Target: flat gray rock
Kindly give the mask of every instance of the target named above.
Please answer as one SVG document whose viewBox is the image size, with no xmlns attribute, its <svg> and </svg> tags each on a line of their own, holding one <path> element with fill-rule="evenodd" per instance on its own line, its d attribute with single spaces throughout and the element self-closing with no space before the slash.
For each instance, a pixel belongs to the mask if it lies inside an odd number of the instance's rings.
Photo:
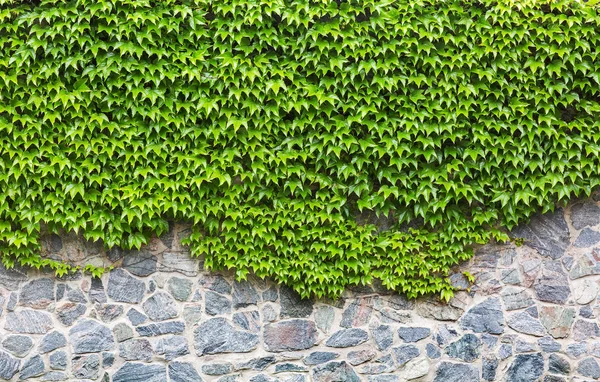
<svg viewBox="0 0 600 382">
<path fill-rule="evenodd" d="M 252 351 L 258 346 L 259 340 L 257 334 L 236 330 L 225 318 L 212 318 L 201 324 L 194 330 L 194 345 L 198 356 L 209 354 L 232 353 L 244 353 Z"/>
<path fill-rule="evenodd" d="M 142 301 L 146 288 L 144 282 L 134 277 L 123 269 L 119 268 L 110 272 L 109 276 L 107 292 L 109 297 L 116 302 L 133 303 L 138 303 Z"/>
<path fill-rule="evenodd" d="M 113 376 L 113 382 L 167 382 L 167 374 L 165 365 L 153 364 L 144 364 L 140 363 L 126 362 Z"/>
<path fill-rule="evenodd" d="M 53 327 L 52 319 L 48 313 L 30 309 L 24 309 L 22 310 L 8 313 L 4 328 L 8 331 L 23 334 L 44 334 L 50 331 Z"/>
<path fill-rule="evenodd" d="M 105 351 L 113 349 L 115 345 L 114 337 L 110 329 L 96 321 L 87 319 L 79 322 L 69 330 L 69 342 L 72 347 L 74 353 L 78 354 L 85 353 L 91 353 Z"/>
<path fill-rule="evenodd" d="M 533 216 L 529 224 L 516 227 L 509 235 L 514 238 L 524 238 L 525 244 L 537 250 L 541 255 L 549 257 L 553 259 L 557 259 L 563 256 L 566 249 L 570 244 L 570 239 L 568 226 L 564 218 L 564 212 L 562 208 L 557 208 L 554 213 L 540 214 Z"/>
</svg>

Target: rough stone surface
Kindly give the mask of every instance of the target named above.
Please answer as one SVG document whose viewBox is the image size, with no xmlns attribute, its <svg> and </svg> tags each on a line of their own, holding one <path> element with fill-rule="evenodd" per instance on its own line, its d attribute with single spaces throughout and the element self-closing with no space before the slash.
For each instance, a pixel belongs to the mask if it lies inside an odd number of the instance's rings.
<svg viewBox="0 0 600 382">
<path fill-rule="evenodd" d="M 178 314 L 176 305 L 174 300 L 169 294 L 162 292 L 157 292 L 145 301 L 142 306 L 145 314 L 153 321 L 162 321 L 177 317 Z"/>
<path fill-rule="evenodd" d="M 343 361 L 340 362 L 334 361 L 328 363 L 316 366 L 313 370 L 312 375 L 314 380 L 319 381 L 333 381 L 356 382 L 360 382 L 359 378 L 350 365 Z"/>
<path fill-rule="evenodd" d="M 280 286 L 280 300 L 281 310 L 280 314 L 281 318 L 304 318 L 310 316 L 313 311 L 313 302 L 310 300 L 302 300 L 299 295 L 291 289 L 285 286 Z"/>
<path fill-rule="evenodd" d="M 184 332 L 185 326 L 184 322 L 178 321 L 168 321 L 154 324 L 150 324 L 136 327 L 136 332 L 141 336 L 158 336 L 168 334 L 179 334 Z"/>
<path fill-rule="evenodd" d="M 466 364 L 455 363 L 449 362 L 442 362 L 436 371 L 434 382 L 480 382 L 479 374 L 479 370 L 474 366 Z"/>
<path fill-rule="evenodd" d="M 33 346 L 33 340 L 29 336 L 21 335 L 8 335 L 2 342 L 2 346 L 13 355 L 21 358 L 27 355 Z"/>
<path fill-rule="evenodd" d="M 339 357 L 339 353 L 331 352 L 325 352 L 320 351 L 316 352 L 312 352 L 302 360 L 307 365 L 316 365 L 328 362 L 335 359 Z"/>
<path fill-rule="evenodd" d="M 148 362 L 152 359 L 153 353 L 153 349 L 151 344 L 149 340 L 145 339 L 141 339 L 135 338 L 123 342 L 119 344 L 119 356 L 125 360 L 130 361 L 139 361 Z"/>
<path fill-rule="evenodd" d="M 568 337 L 571 331 L 571 326 L 574 320 L 575 314 L 574 309 L 555 306 L 543 306 L 540 311 L 540 321 L 550 335 L 555 338 L 564 338 Z"/>
<path fill-rule="evenodd" d="M 308 349 L 314 345 L 317 339 L 316 325 L 311 321 L 299 319 L 293 319 L 276 323 L 266 325 L 264 329 L 264 345 L 267 350 L 275 352 L 292 351 L 303 350 Z"/>
<path fill-rule="evenodd" d="M 153 254 L 148 253 L 137 252 L 137 253 L 128 255 L 124 257 L 122 267 L 135 276 L 143 277 L 148 276 L 156 272 L 157 266 L 157 259 Z"/>
<path fill-rule="evenodd" d="M 568 277 L 566 273 L 563 269 L 559 261 L 546 261 L 543 265 L 541 271 L 535 281 L 534 288 L 538 300 L 561 305 L 566 302 L 570 295 L 570 289 Z"/>
<path fill-rule="evenodd" d="M 92 353 L 110 350 L 114 347 L 115 343 L 113 335 L 110 329 L 94 320 L 82 320 L 69 330 L 69 343 L 72 347 L 74 353 Z"/>
<path fill-rule="evenodd" d="M 191 295 L 192 291 L 193 282 L 187 279 L 179 277 L 171 277 L 167 283 L 169 291 L 174 298 L 179 301 L 187 301 Z"/>
<path fill-rule="evenodd" d="M 591 357 L 584 359 L 578 363 L 577 368 L 577 372 L 583 376 L 591 378 L 596 379 L 596 380 L 600 378 L 600 367 L 595 359 Z"/>
<path fill-rule="evenodd" d="M 495 297 L 491 297 L 467 311 L 460 321 L 461 327 L 466 330 L 471 330 L 476 333 L 481 333 L 502 334 L 504 330 L 504 315 L 500 303 L 500 299 Z"/>
<path fill-rule="evenodd" d="M 49 357 L 50 368 L 56 370 L 66 370 L 67 366 L 67 353 L 63 351 L 57 351 L 52 353 L 51 353 Z"/>
<path fill-rule="evenodd" d="M 388 325 L 381 325 L 372 329 L 371 330 L 371 334 L 375 342 L 378 349 L 382 351 L 386 350 L 393 345 L 393 338 L 394 334 L 392 328 Z"/>
<path fill-rule="evenodd" d="M 100 356 L 97 354 L 91 354 L 89 355 L 83 355 L 74 357 L 72 361 L 72 369 L 74 377 L 81 379 L 91 379 L 93 380 L 98 378 L 100 370 Z"/>
<path fill-rule="evenodd" d="M 142 301 L 146 288 L 144 282 L 131 275 L 123 269 L 117 269 L 110 272 L 107 291 L 109 297 L 114 301 L 128 303 L 138 303 Z"/>
<path fill-rule="evenodd" d="M 526 312 L 520 312 L 509 315 L 506 322 L 509 327 L 514 330 L 518 332 L 526 334 L 540 337 L 544 336 L 546 332 L 544 327 L 538 319 Z"/>
<path fill-rule="evenodd" d="M 544 360 L 541 353 L 537 353 L 533 354 L 518 354 L 508 369 L 506 380 L 508 382 L 528 382 L 537 380 L 543 374 L 544 368 Z"/>
<path fill-rule="evenodd" d="M 401 345 L 401 346 L 393 348 L 392 349 L 394 357 L 398 366 L 402 366 L 412 359 L 417 357 L 421 354 L 419 350 L 415 345 Z"/>
<path fill-rule="evenodd" d="M 234 329 L 233 325 L 223 318 L 212 318 L 197 327 L 194 332 L 194 345 L 197 355 L 227 353 L 244 353 L 252 351 L 258 346 L 259 339 L 257 335 L 246 331 L 239 331 Z"/>
<path fill-rule="evenodd" d="M 10 380 L 19 370 L 21 363 L 22 362 L 14 358 L 7 353 L 0 351 L 0 378 L 6 380 Z"/>
<path fill-rule="evenodd" d="M 211 291 L 206 291 L 206 302 L 205 309 L 206 313 L 213 316 L 218 315 L 226 314 L 231 312 L 232 304 L 230 299 L 218 293 Z"/>
<path fill-rule="evenodd" d="M 19 305 L 31 307 L 38 309 L 43 309 L 55 301 L 55 289 L 54 287 L 55 283 L 53 279 L 43 278 L 30 281 L 24 285 L 19 294 Z"/>
<path fill-rule="evenodd" d="M 482 344 L 481 340 L 476 336 L 472 334 L 466 334 L 459 340 L 449 345 L 446 349 L 446 353 L 449 357 L 462 360 L 468 362 L 472 362 L 480 357 Z"/>
<path fill-rule="evenodd" d="M 400 327 L 397 332 L 400 339 L 401 339 L 405 342 L 417 342 L 422 340 L 430 336 L 431 332 L 430 328 L 418 327 Z"/>
<path fill-rule="evenodd" d="M 127 362 L 113 375 L 113 382 L 167 382 L 167 375 L 165 366 L 156 364 L 150 365 L 139 363 Z"/>
<path fill-rule="evenodd" d="M 574 204 L 571 208 L 570 215 L 572 224 L 575 229 L 579 230 L 585 227 L 589 227 L 594 226 L 600 224 L 600 208 L 596 204 L 591 201 L 587 201 L 583 202 Z"/>
<path fill-rule="evenodd" d="M 22 310 L 8 313 L 4 327 L 7 331 L 24 334 L 45 334 L 53 328 L 52 320 L 49 314 L 40 311 L 28 309 L 24 309 Z"/>
<path fill-rule="evenodd" d="M 186 362 L 170 362 L 168 366 L 168 374 L 170 382 L 202 382 L 202 380 L 193 364 Z"/>
<path fill-rule="evenodd" d="M 163 356 L 168 361 L 172 360 L 190 353 L 189 352 L 189 347 L 187 341 L 184 336 L 173 335 L 172 336 L 164 337 L 159 340 L 156 346 L 156 353 Z"/>
<path fill-rule="evenodd" d="M 364 330 L 356 328 L 350 329 L 343 329 L 336 332 L 327 340 L 326 345 L 332 347 L 339 348 L 343 348 L 356 346 L 365 342 L 368 340 L 368 333 Z"/>
<path fill-rule="evenodd" d="M 541 215 L 539 214 L 532 217 L 530 223 L 526 225 L 522 225 L 516 228 L 511 232 L 511 236 L 515 238 L 521 238 L 525 240 L 525 244 L 537 250 L 542 256 L 546 256 L 553 259 L 557 259 L 563 256 L 566 249 L 570 245 L 569 229 L 564 217 L 563 210 L 559 208 L 552 213 Z"/>
</svg>

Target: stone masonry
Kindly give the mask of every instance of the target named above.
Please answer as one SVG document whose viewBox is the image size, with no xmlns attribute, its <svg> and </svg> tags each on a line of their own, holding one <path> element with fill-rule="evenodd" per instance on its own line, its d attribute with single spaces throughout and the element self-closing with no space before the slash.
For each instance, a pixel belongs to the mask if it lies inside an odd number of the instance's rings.
<svg viewBox="0 0 600 382">
<path fill-rule="evenodd" d="M 600 279 L 600 207 L 592 198 L 535 218 L 529 225 L 516 228 L 511 235 L 524 240 L 525 245 L 488 245 L 477 249 L 475 258 L 457 268 L 451 279 L 459 291 L 447 305 L 432 297 L 412 301 L 375 285 L 348 290 L 340 300 L 303 301 L 290 289 L 251 276 L 248 281 L 235 282 L 231 274 L 205 272 L 201 260 L 191 258 L 179 241 L 190 230 L 184 225 L 172 225 L 169 233 L 135 252 L 112 250 L 105 253 L 100 245 L 83 241 L 73 234 L 43 236 L 43 255 L 75 262 L 114 265 L 100 280 L 79 274 L 61 278 L 38 271 L 0 268 L 0 380 L 152 382 L 237 381 L 267 382 L 336 381 L 398 382 L 403 381 L 462 382 L 489 381 L 526 382 L 594 381 L 600 379 L 600 328 L 598 324 Z M 472 286 L 462 272 L 469 271 L 477 280 Z"/>
</svg>

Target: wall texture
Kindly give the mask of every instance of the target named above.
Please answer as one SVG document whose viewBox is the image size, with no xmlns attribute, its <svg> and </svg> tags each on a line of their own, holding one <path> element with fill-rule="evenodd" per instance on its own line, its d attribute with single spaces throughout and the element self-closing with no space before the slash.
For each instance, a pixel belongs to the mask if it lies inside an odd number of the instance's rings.
<svg viewBox="0 0 600 382">
<path fill-rule="evenodd" d="M 536 217 L 530 225 L 514 230 L 514 237 L 525 238 L 525 246 L 491 245 L 479 249 L 470 263 L 463 265 L 451 279 L 460 290 L 448 305 L 431 298 L 411 301 L 376 287 L 349 289 L 339 301 L 302 301 L 289 289 L 256 279 L 237 284 L 230 275 L 204 272 L 201 261 L 192 259 L 178 241 L 188 233 L 186 226 L 174 225 L 169 233 L 136 253 L 104 252 L 100 246 L 84 242 L 72 234 L 44 236 L 43 255 L 78 262 L 90 261 L 116 267 L 99 281 L 78 274 L 60 279 L 38 271 L 0 269 L 0 379 L 9 380 L 61 381 L 66 380 L 173 382 L 208 381 L 415 381 L 460 382 L 489 381 L 531 382 L 586 381 L 600 379 L 600 329 L 597 323 L 600 270 L 600 206 L 591 198 L 554 214 Z M 477 278 L 474 286 L 469 284 L 460 271 L 468 270 Z"/>
</svg>

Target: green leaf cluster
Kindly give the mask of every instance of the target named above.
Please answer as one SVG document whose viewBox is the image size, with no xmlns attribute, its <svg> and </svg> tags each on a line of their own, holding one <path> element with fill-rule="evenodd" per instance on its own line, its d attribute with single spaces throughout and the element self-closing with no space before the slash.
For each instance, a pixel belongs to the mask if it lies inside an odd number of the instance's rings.
<svg viewBox="0 0 600 382">
<path fill-rule="evenodd" d="M 368 283 L 378 277 L 386 287 L 414 296 L 434 292 L 447 299 L 453 293 L 446 276 L 452 266 L 471 257 L 473 244 L 507 239 L 502 230 L 524 222 L 538 210 L 547 211 L 572 197 L 587 195 L 600 183 L 600 16 L 596 7 L 575 1 L 405 0 L 50 0 L 34 1 L 0 0 L 0 243 L 0 252 L 4 265 L 49 266 L 64 274 L 70 266 L 39 257 L 40 224 L 54 232 L 72 230 L 112 247 L 137 248 L 168 229 L 168 220 L 192 221 L 194 229 L 187 241 L 194 256 L 204 255 L 210 269 L 233 269 L 241 280 L 250 272 L 288 284 L 302 295 L 338 296 L 346 286 Z M 385 231 L 372 224 L 383 219 L 390 224 Z"/>
</svg>

